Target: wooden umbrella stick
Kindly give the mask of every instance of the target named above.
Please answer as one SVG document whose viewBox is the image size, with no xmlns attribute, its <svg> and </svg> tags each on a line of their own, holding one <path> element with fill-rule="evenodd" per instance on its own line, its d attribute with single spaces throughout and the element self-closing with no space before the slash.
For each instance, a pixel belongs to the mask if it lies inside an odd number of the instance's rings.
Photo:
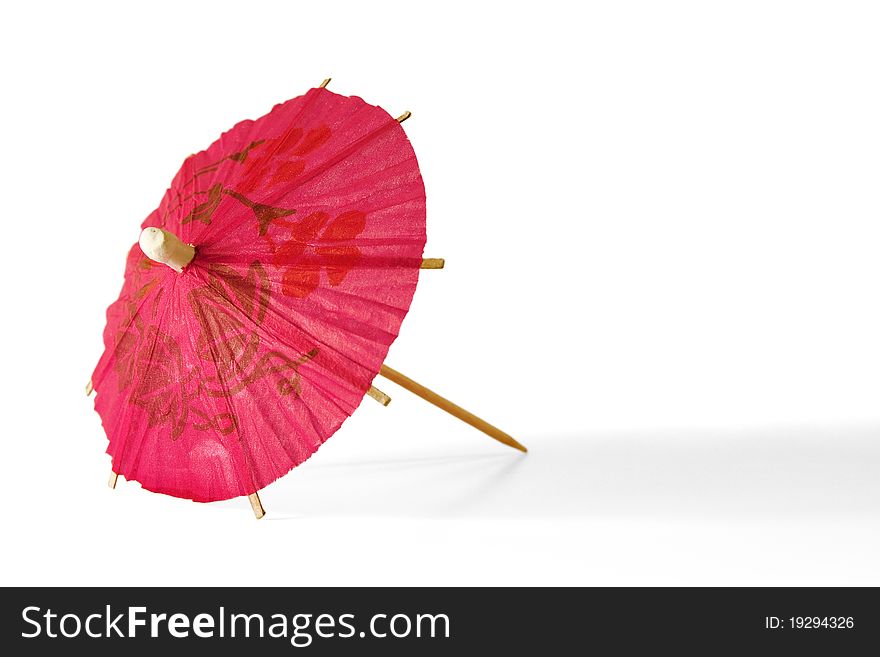
<svg viewBox="0 0 880 657">
<path fill-rule="evenodd" d="M 382 365 L 379 373 L 384 377 L 390 380 L 466 423 L 474 427 L 500 442 L 526 453 L 528 449 L 509 435 L 478 417 L 386 365 Z"/>
<path fill-rule="evenodd" d="M 259 520 L 265 516 L 265 511 L 261 503 L 261 500 L 256 492 L 249 495 L 248 498 L 249 500 L 256 518 Z"/>
<path fill-rule="evenodd" d="M 398 123 L 402 123 L 413 115 L 410 111 L 406 111 L 396 119 Z"/>
<path fill-rule="evenodd" d="M 86 395 L 89 396 L 91 395 L 94 389 L 92 380 L 90 379 L 87 384 L 85 388 Z"/>
<path fill-rule="evenodd" d="M 422 269 L 443 269 L 445 266 L 445 259 L 441 258 L 423 258 L 420 267 Z"/>
<path fill-rule="evenodd" d="M 391 400 L 390 396 L 378 389 L 373 386 L 371 386 L 366 394 L 381 404 L 387 407 Z"/>
<path fill-rule="evenodd" d="M 326 78 L 319 86 L 319 88 L 326 88 L 330 82 L 332 78 Z"/>
<path fill-rule="evenodd" d="M 117 482 L 118 478 L 118 474 L 112 471 L 108 481 L 108 485 L 111 489 L 115 489 Z"/>
</svg>

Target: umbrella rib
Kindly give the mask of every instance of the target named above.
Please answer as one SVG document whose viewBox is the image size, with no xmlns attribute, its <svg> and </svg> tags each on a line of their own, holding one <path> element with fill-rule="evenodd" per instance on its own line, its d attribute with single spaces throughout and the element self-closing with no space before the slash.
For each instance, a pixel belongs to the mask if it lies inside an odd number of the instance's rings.
<svg viewBox="0 0 880 657">
<path fill-rule="evenodd" d="M 396 123 L 392 122 L 380 125 L 372 131 L 353 142 L 334 157 L 316 167 L 310 173 L 297 180 L 295 185 L 285 189 L 284 196 L 288 196 L 316 177 L 325 173 L 353 155 L 361 148 L 383 133 Z M 241 225 L 252 218 L 252 213 L 242 213 L 240 218 L 224 228 L 227 234 L 234 232 Z M 195 244 L 202 243 L 211 236 L 211 230 L 206 230 L 198 241 L 190 240 Z M 276 194 L 260 201 L 265 205 L 274 205 L 277 201 Z"/>
<path fill-rule="evenodd" d="M 193 338 L 196 334 L 191 323 L 192 315 L 188 313 L 183 313 L 184 320 L 186 324 L 186 333 L 189 337 L 190 347 L 193 354 L 198 355 L 198 350 Z M 242 481 L 237 468 L 233 468 L 232 471 L 235 477 L 239 490 L 247 490 L 246 484 Z M 218 379 L 221 386 L 225 386 L 220 374 L 220 370 L 217 366 L 217 362 L 214 356 L 213 348 L 209 348 L 212 361 L 218 374 Z M 223 396 L 227 412 L 231 412 L 233 409 L 228 395 Z M 247 455 L 242 456 L 247 460 Z M 236 433 L 238 429 L 236 425 Z M 216 400 L 216 397 L 211 398 Z"/>
<path fill-rule="evenodd" d="M 381 187 L 372 183 L 373 179 L 387 178 L 389 173 L 394 173 L 398 170 L 402 170 L 405 175 L 408 169 L 412 170 L 414 155 L 363 177 L 351 177 L 346 185 L 340 184 L 334 188 L 334 194 L 337 198 L 352 195 L 360 202 L 367 202 L 377 196 L 386 196 L 391 186 L 395 190 L 408 185 L 413 185 L 415 181 L 408 181 L 401 183 L 397 179 L 393 184 L 389 184 L 385 187 Z M 396 199 L 390 204 L 379 206 L 374 206 L 370 212 L 374 214 L 380 210 L 386 210 L 415 201 L 424 201 L 425 197 L 424 187 L 413 195 L 403 199 Z M 313 204 L 321 201 L 325 193 L 323 191 L 314 196 L 306 194 L 299 197 L 304 204 Z M 366 195 L 361 188 L 368 183 L 376 188 Z M 355 190 L 351 194 L 349 190 Z M 391 177 L 396 179 L 397 175 Z"/>
<path fill-rule="evenodd" d="M 303 114 L 312 104 L 319 94 L 309 92 L 304 96 L 302 105 L 290 120 L 289 125 L 293 126 Z M 198 243 L 203 244 L 211 239 L 213 231 L 212 224 L 208 224 L 201 231 L 197 238 Z M 228 234 L 251 217 L 248 213 L 242 213 L 242 219 L 230 226 L 224 228 Z M 274 157 L 280 144 L 280 141 L 269 154 L 269 158 Z M 240 181 L 240 175 L 233 178 L 236 183 Z M 196 243 L 196 239 L 187 239 L 188 243 Z M 253 141 L 253 135 L 249 133 L 249 141 Z M 258 123 L 259 119 L 251 125 L 251 129 Z M 213 178 L 211 182 L 215 182 Z"/>
<path fill-rule="evenodd" d="M 212 340 L 207 340 L 208 350 L 217 373 L 218 382 L 226 394 L 222 395 L 224 401 L 228 411 L 233 418 L 238 418 L 234 411 L 231 396 L 228 392 L 228 387 L 225 382 L 219 365 L 216 356 L 215 348 Z M 254 460 L 250 450 L 245 448 L 246 442 L 241 435 L 237 422 L 232 425 L 238 437 L 237 443 L 251 474 L 255 471 Z M 265 512 L 256 489 L 253 493 L 247 495 L 256 519 L 259 520 L 265 516 Z M 239 476 L 236 468 L 233 469 L 237 479 Z M 256 482 L 252 479 L 250 483 L 256 487 Z"/>
<path fill-rule="evenodd" d="M 292 345 L 279 334 L 266 328 L 265 325 L 258 324 L 231 298 L 207 279 L 203 279 L 208 286 L 222 298 L 236 308 L 255 330 L 269 337 L 294 350 L 300 350 Z M 299 323 L 292 323 L 298 330 L 311 341 L 352 364 L 359 367 L 364 367 L 362 364 L 348 356 L 319 338 L 311 332 L 302 327 Z M 270 306 L 266 311 L 272 313 L 274 317 L 280 320 L 292 321 L 290 317 L 282 314 Z"/>
<path fill-rule="evenodd" d="M 104 373 L 115 355 L 122 340 L 116 340 L 109 354 L 106 354 L 106 362 L 100 373 L 98 371 L 98 366 L 100 366 L 101 362 L 97 364 L 89 383 L 90 389 L 86 391 L 88 396 L 91 392 L 91 390 L 103 383 Z M 119 332 L 126 332 L 131 326 L 146 302 L 152 298 L 154 291 L 150 290 L 139 303 L 135 311 L 132 313 L 124 327 Z M 160 285 L 157 289 L 162 289 Z M 101 360 L 104 360 L 103 355 Z"/>
<path fill-rule="evenodd" d="M 253 329 L 263 337 L 267 337 L 280 343 L 286 347 L 295 351 L 302 352 L 299 348 L 292 345 L 280 335 L 255 322 L 235 301 L 214 285 L 208 279 L 203 279 L 210 288 L 242 314 L 242 318 L 246 320 Z M 367 368 L 321 340 L 298 324 L 294 324 L 301 333 L 309 338 L 309 340 L 345 360 L 363 369 Z M 303 378 L 309 381 L 318 389 L 325 394 L 328 400 L 347 415 L 351 414 L 333 399 L 328 391 L 313 380 L 305 373 L 299 373 Z M 281 320 L 285 317 L 271 308 L 272 313 Z"/>
<path fill-rule="evenodd" d="M 156 334 L 153 341 L 149 346 L 148 363 L 151 363 L 153 354 L 160 335 L 169 303 L 164 303 L 162 307 L 158 320 L 155 326 L 156 330 Z M 131 440 L 131 434 L 126 432 L 119 451 L 119 464 L 124 463 L 126 454 Z M 126 478 L 136 479 L 140 453 L 138 453 L 132 466 Z M 135 404 L 128 404 L 125 411 L 118 422 L 127 421 L 134 408 Z M 171 290 L 167 293 L 171 297 L 177 282 L 177 277 L 171 278 Z M 133 352 L 134 354 L 133 358 L 137 359 L 141 349 L 140 340 Z M 138 314 L 143 305 L 142 303 L 137 312 Z"/>
</svg>

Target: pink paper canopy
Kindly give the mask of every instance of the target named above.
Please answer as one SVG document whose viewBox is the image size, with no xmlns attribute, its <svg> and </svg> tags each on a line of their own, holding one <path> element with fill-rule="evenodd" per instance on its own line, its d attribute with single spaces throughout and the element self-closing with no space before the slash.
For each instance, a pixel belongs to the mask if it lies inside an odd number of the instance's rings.
<svg viewBox="0 0 880 657">
<path fill-rule="evenodd" d="M 381 108 L 319 88 L 279 105 L 257 121 L 242 121 L 204 151 L 186 159 L 158 207 L 141 225 L 168 230 L 196 248 L 195 258 L 180 274 L 145 257 L 136 244 L 129 252 L 121 296 L 107 311 L 105 350 L 91 378 L 97 393 L 95 405 L 107 433 L 114 471 L 152 491 L 204 502 L 252 494 L 309 458 L 358 406 L 379 370 L 409 308 L 416 287 L 426 237 L 424 188 L 415 154 L 400 124 Z"/>
</svg>

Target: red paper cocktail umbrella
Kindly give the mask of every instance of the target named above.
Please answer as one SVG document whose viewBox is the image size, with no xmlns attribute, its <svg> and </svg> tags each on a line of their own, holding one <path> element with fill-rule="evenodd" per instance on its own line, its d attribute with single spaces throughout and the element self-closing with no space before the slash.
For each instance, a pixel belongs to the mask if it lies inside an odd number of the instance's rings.
<svg viewBox="0 0 880 657">
<path fill-rule="evenodd" d="M 421 259 L 426 239 L 424 187 L 413 149 L 400 124 L 380 107 L 327 91 L 325 84 L 278 106 L 258 120 L 240 122 L 206 150 L 187 158 L 156 210 L 143 221 L 140 242 L 129 251 L 121 297 L 108 309 L 104 351 L 90 382 L 108 439 L 114 474 L 138 481 L 148 490 L 204 502 L 249 495 L 259 518 L 263 514 L 256 492 L 307 459 L 350 416 L 367 393 L 387 403 L 387 397 L 371 385 L 379 372 L 508 444 L 524 450 L 516 441 L 382 364 L 410 306 L 421 268 L 439 265 Z"/>
</svg>

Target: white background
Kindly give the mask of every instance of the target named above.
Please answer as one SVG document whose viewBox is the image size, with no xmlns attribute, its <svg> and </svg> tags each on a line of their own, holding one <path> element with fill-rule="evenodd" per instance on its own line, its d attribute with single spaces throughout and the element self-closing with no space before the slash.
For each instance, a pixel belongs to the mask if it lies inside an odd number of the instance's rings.
<svg viewBox="0 0 880 657">
<path fill-rule="evenodd" d="M 880 584 L 880 305 L 880 11 L 875 3 L 805 2 L 543 2 L 534 3 L 264 3 L 5 3 L 0 18 L 3 234 L 2 281 L 2 584 L 318 584 Z M 126 481 L 110 492 L 105 437 L 83 387 L 101 353 L 104 310 L 120 291 L 125 253 L 182 161 L 241 118 L 254 118 L 332 75 L 331 89 L 414 116 L 404 125 L 419 157 L 428 193 L 429 255 L 447 258 L 447 270 L 426 273 L 388 362 L 511 432 L 532 450 L 522 457 L 387 382 L 376 382 L 394 398 L 388 409 L 368 400 L 312 460 L 261 492 L 269 516 L 256 523 L 246 500 L 200 505 L 149 493 Z"/>
</svg>

